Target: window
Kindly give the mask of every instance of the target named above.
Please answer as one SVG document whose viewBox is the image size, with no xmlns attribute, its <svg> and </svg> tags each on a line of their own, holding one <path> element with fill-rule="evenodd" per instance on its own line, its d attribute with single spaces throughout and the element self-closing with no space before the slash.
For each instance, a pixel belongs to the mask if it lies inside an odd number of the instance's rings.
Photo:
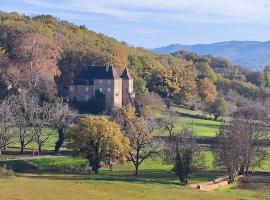
<svg viewBox="0 0 270 200">
<path fill-rule="evenodd" d="M 87 92 L 89 90 L 88 86 L 86 86 L 85 89 Z"/>
<path fill-rule="evenodd" d="M 110 84 L 110 80 L 108 80 L 108 84 Z"/>
<path fill-rule="evenodd" d="M 99 88 L 99 91 L 102 92 L 102 88 Z"/>
<path fill-rule="evenodd" d="M 108 92 L 110 92 L 110 88 L 108 88 Z"/>
<path fill-rule="evenodd" d="M 73 86 L 70 86 L 70 91 L 73 91 Z"/>
<path fill-rule="evenodd" d="M 100 80 L 100 84 L 102 84 L 102 80 Z"/>
<path fill-rule="evenodd" d="M 87 101 L 89 98 L 89 96 L 87 95 L 85 97 Z"/>
</svg>

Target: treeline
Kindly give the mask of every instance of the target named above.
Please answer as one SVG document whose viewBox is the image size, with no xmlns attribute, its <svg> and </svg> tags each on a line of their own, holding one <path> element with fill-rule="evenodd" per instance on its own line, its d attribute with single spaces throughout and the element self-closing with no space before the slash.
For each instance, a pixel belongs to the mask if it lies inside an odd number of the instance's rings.
<svg viewBox="0 0 270 200">
<path fill-rule="evenodd" d="M 218 93 L 224 95 L 228 94 L 232 90 L 237 91 L 238 94 L 255 99 L 266 99 L 269 95 L 269 78 L 268 71 L 263 72 L 250 72 L 232 64 L 224 59 L 207 56 L 200 56 L 186 52 L 179 52 L 172 55 L 158 55 L 142 48 L 132 47 L 125 43 L 116 41 L 115 39 L 90 31 L 84 26 L 77 26 L 66 21 L 62 21 L 48 15 L 41 15 L 32 17 L 20 15 L 16 13 L 8 13 L 0 12 L 0 72 L 1 78 L 0 87 L 2 88 L 0 97 L 3 97 L 20 88 L 29 88 L 32 84 L 40 86 L 36 88 L 45 99 L 56 94 L 65 95 L 66 87 L 78 72 L 88 65 L 95 64 L 112 64 L 118 69 L 128 66 L 135 80 L 135 89 L 137 96 L 148 90 L 158 93 L 163 97 L 174 101 L 174 103 L 193 105 L 200 99 L 200 81 L 205 81 L 207 86 L 211 84 L 215 86 Z"/>
<path fill-rule="evenodd" d="M 222 93 L 226 95 L 232 90 L 245 97 L 255 100 L 264 100 L 269 97 L 270 93 L 269 87 L 270 75 L 269 77 L 270 71 L 269 65 L 265 67 L 264 71 L 251 71 L 238 65 L 234 65 L 229 61 L 223 58 L 219 57 L 214 57 L 210 55 L 203 56 L 190 52 L 184 51 L 180 51 L 173 54 L 172 55 L 185 60 L 192 61 L 196 67 L 199 75 L 203 77 L 208 79 L 215 84 L 218 90 Z"/>
</svg>

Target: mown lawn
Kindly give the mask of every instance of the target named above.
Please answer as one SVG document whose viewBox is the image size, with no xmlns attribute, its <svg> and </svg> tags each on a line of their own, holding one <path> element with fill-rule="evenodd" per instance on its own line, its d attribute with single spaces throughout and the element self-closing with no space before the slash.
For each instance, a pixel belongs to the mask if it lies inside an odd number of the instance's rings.
<svg viewBox="0 0 270 200">
<path fill-rule="evenodd" d="M 93 174 L 87 166 L 87 161 L 80 157 L 75 157 L 68 156 L 64 157 L 47 158 L 32 160 L 24 160 L 0 161 L 0 166 L 6 164 L 16 172 L 16 176 L 9 178 L 0 178 L 0 199 L 18 199 L 22 200 L 35 199 L 39 200 L 48 199 L 60 200 L 78 199 L 82 200 L 87 199 L 100 199 L 104 200 L 123 199 L 157 200 L 170 199 L 192 200 L 217 199 L 270 199 L 270 184 L 255 183 L 260 187 L 256 188 L 240 188 L 235 185 L 231 185 L 213 192 L 203 192 L 179 187 L 179 182 L 172 170 L 172 165 L 163 162 L 161 157 L 146 160 L 140 168 L 140 177 L 134 177 L 134 168 L 131 163 L 121 166 L 114 167 L 112 170 L 108 168 L 101 168 L 98 175 Z M 214 137 L 221 123 L 213 120 L 203 119 L 201 111 L 193 111 L 181 108 L 175 108 L 178 114 L 177 121 L 177 129 L 179 130 L 184 126 L 192 126 L 197 137 Z M 209 181 L 224 175 L 224 171 L 218 168 L 214 164 L 214 157 L 211 149 L 207 147 L 203 147 L 202 154 L 204 158 L 204 169 L 200 171 L 192 173 L 190 177 L 190 183 L 195 183 Z M 57 136 L 55 132 L 48 141 L 44 148 L 48 150 L 53 150 Z M 270 157 L 260 166 L 256 168 L 256 171 L 270 171 Z M 28 146 L 29 149 L 33 148 L 35 144 L 33 143 Z M 157 135 L 162 133 L 158 130 L 153 133 Z M 12 144 L 17 147 L 19 144 Z"/>
<path fill-rule="evenodd" d="M 195 190 L 179 188 L 179 181 L 172 171 L 172 165 L 164 163 L 160 157 L 147 160 L 141 165 L 139 178 L 134 176 L 134 169 L 132 164 L 115 167 L 111 170 L 107 168 L 101 168 L 100 173 L 96 175 L 88 171 L 82 171 L 86 165 L 87 161 L 80 157 L 69 157 L 44 158 L 35 160 L 20 161 L 12 161 L 0 162 L 0 165 L 7 164 L 12 167 L 15 171 L 22 172 L 11 178 L 0 178 L 0 199 L 18 199 L 22 200 L 27 199 L 63 199 L 67 200 L 72 199 L 100 199 L 105 200 L 110 199 L 137 199 L 146 200 L 173 199 L 195 199 L 263 199 L 270 199 L 268 191 L 238 188 L 233 185 L 229 187 L 210 192 L 203 192 Z M 219 176 L 223 176 L 224 172 L 216 169 L 212 162 L 213 156 L 210 149 L 204 147 L 203 152 L 206 169 L 195 173 L 191 174 L 190 179 L 191 183 L 203 182 L 212 180 Z M 270 170 L 270 166 L 266 162 L 264 171 Z M 264 184 L 263 187 L 266 190 L 270 189 L 270 186 Z"/>
<path fill-rule="evenodd" d="M 180 188 L 179 186 L 148 183 L 143 184 L 130 182 L 116 182 L 100 180 L 86 180 L 72 176 L 66 175 L 44 175 L 42 176 L 30 175 L 26 177 L 17 177 L 6 179 L 0 179 L 0 200 L 15 200 L 13 199 L 21 200 L 46 200 L 50 199 L 57 200 L 166 200 L 222 200 L 229 200 L 238 199 L 231 195 L 215 192 L 200 192 L 202 191 Z"/>
<path fill-rule="evenodd" d="M 130 163 L 120 166 L 115 166 L 112 170 L 108 168 L 101 168 L 99 175 L 91 173 L 86 160 L 80 157 L 73 157 L 69 156 L 67 157 L 61 157 L 47 158 L 28 160 L 20 160 L 4 161 L 0 161 L 0 166 L 6 164 L 16 172 L 25 173 L 67 173 L 88 174 L 88 179 L 99 180 L 108 180 L 130 182 L 128 181 L 145 183 L 150 182 L 164 184 L 169 184 L 178 185 L 179 181 L 176 177 L 172 170 L 173 166 L 167 163 L 164 163 L 161 157 L 158 157 L 144 161 L 140 168 L 140 176 L 135 178 L 134 173 L 134 167 L 132 163 Z M 205 169 L 201 171 L 193 173 L 190 177 L 190 182 L 194 183 L 214 180 L 216 177 L 224 175 L 224 172 L 221 170 L 217 170 L 213 165 L 213 156 L 209 148 L 203 148 L 202 154 L 203 154 Z"/>
<path fill-rule="evenodd" d="M 250 183 L 244 185 L 246 186 L 241 186 L 241 184 L 237 183 L 230 185 L 229 185 L 226 187 L 218 189 L 216 191 L 223 194 L 228 194 L 238 198 L 239 199 L 252 199 L 269 200 L 270 198 L 270 182 L 267 183 L 263 182 L 252 182 Z"/>
<path fill-rule="evenodd" d="M 215 137 L 221 123 L 221 122 L 212 120 L 211 117 L 213 116 L 203 114 L 202 111 L 193 111 L 188 109 L 182 108 L 174 107 L 172 108 L 175 112 L 176 110 L 177 118 L 176 130 L 180 130 L 184 127 L 188 127 L 193 128 L 194 132 L 194 136 L 202 138 L 209 137 Z M 152 133 L 155 135 L 164 135 L 164 133 L 160 130 L 156 130 Z M 207 117 L 207 119 L 204 118 Z"/>
</svg>

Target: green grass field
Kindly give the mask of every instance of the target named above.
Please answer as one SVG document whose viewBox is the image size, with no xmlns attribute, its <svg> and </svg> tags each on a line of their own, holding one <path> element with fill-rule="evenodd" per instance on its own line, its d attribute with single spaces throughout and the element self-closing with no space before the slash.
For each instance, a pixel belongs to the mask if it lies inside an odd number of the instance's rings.
<svg viewBox="0 0 270 200">
<path fill-rule="evenodd" d="M 62 199 L 69 200 L 78 199 L 82 200 L 86 199 L 103 200 L 125 199 L 129 200 L 161 200 L 165 199 L 174 200 L 203 200 L 230 199 L 228 200 L 241 199 L 254 200 L 261 199 L 270 200 L 270 183 L 255 183 L 256 186 L 241 188 L 235 184 L 215 191 L 205 192 L 179 187 L 179 182 L 172 170 L 172 165 L 163 162 L 160 156 L 145 161 L 140 168 L 139 177 L 134 177 L 134 168 L 131 163 L 120 166 L 116 166 L 112 170 L 105 167 L 101 168 L 98 175 L 92 173 L 87 166 L 87 161 L 80 157 L 75 157 L 67 156 L 63 157 L 46 158 L 31 160 L 22 160 L 0 161 L 0 166 L 6 164 L 16 172 L 14 177 L 6 178 L 0 178 L 0 199 L 9 200 L 26 200 L 31 199 L 36 200 L 51 199 L 58 200 Z M 182 108 L 175 108 L 178 114 L 177 121 L 177 128 L 178 130 L 185 126 L 192 126 L 197 137 L 214 137 L 221 123 L 213 120 L 203 119 L 203 115 L 201 111 L 193 111 Z M 223 170 L 216 167 L 213 163 L 214 157 L 211 149 L 203 146 L 202 151 L 205 169 L 195 172 L 190 175 L 190 183 L 196 183 L 210 181 L 225 174 Z M 57 136 L 56 131 L 45 144 L 44 149 L 49 150 L 53 150 Z M 270 171 L 270 159 L 268 158 L 261 166 L 256 168 L 256 171 Z M 30 143 L 27 148 L 31 149 L 36 144 Z M 154 134 L 158 135 L 162 133 L 157 129 Z M 14 143 L 13 146 L 18 148 L 18 143 Z"/>
<path fill-rule="evenodd" d="M 45 150 L 53 150 L 55 146 L 55 142 L 57 141 L 58 137 L 58 135 L 56 131 L 52 129 L 46 128 L 43 129 L 44 136 L 43 134 L 44 138 L 49 135 L 50 135 L 48 139 L 46 141 L 42 149 Z M 37 148 L 37 143 L 36 145 L 35 141 L 33 141 L 26 146 L 27 149 L 31 149 L 32 150 L 34 148 L 38 149 Z M 14 141 L 13 143 L 9 145 L 9 147 L 13 147 L 18 148 L 20 147 L 20 145 L 18 141 Z"/>
<path fill-rule="evenodd" d="M 46 200 L 50 199 L 57 200 L 166 200 L 164 199 L 173 200 L 229 200 L 239 199 L 229 194 L 214 192 L 203 192 L 186 188 L 179 188 L 179 186 L 148 183 L 143 184 L 131 182 L 118 182 L 102 180 L 89 180 L 66 175 L 45 175 L 41 176 L 31 175 L 24 177 L 18 177 L 7 179 L 0 179 L 0 199 L 7 200 L 15 200 L 13 199 L 22 200 Z"/>
<path fill-rule="evenodd" d="M 23 161 L 8 161 L 7 164 L 11 163 L 16 166 L 21 166 L 20 170 L 26 173 L 20 173 L 13 177 L 5 178 L 0 178 L 0 199 L 15 199 L 26 200 L 31 199 L 35 200 L 51 199 L 58 200 L 62 199 L 69 200 L 78 199 L 82 200 L 86 199 L 105 200 L 123 199 L 132 200 L 138 199 L 143 200 L 161 200 L 165 199 L 176 200 L 197 200 L 228 199 L 232 200 L 236 199 L 240 200 L 270 199 L 270 184 L 264 183 L 257 183 L 255 188 L 238 188 L 235 184 L 215 191 L 208 192 L 204 192 L 192 189 L 180 187 L 179 182 L 171 170 L 173 166 L 163 163 L 160 158 L 150 159 L 143 163 L 139 177 L 134 177 L 133 172 L 133 166 L 130 164 L 114 168 L 112 171 L 107 168 L 101 168 L 99 176 L 92 173 L 83 174 L 81 173 L 68 173 L 81 166 L 85 166 L 86 160 L 78 157 L 57 157 L 43 159 Z M 205 150 L 204 153 L 206 158 L 206 162 L 209 169 L 192 174 L 190 178 L 192 184 L 194 183 L 211 180 L 219 176 L 223 175 L 224 172 L 216 171 L 211 162 L 212 156 L 209 150 Z M 27 165 L 31 166 L 31 170 L 27 173 L 27 168 L 22 167 Z M 270 170 L 270 165 L 266 165 L 267 169 Z"/>
<path fill-rule="evenodd" d="M 172 110 L 176 111 L 177 115 L 177 119 L 176 130 L 180 130 L 184 127 L 189 127 L 193 128 L 194 132 L 194 136 L 204 138 L 211 137 L 215 137 L 221 123 L 222 122 L 206 119 L 204 119 L 204 117 L 211 118 L 211 117 L 212 116 L 203 114 L 202 111 L 194 111 L 187 109 L 183 108 L 173 107 Z M 155 135 L 164 135 L 161 130 L 156 130 L 152 133 Z"/>
<path fill-rule="evenodd" d="M 140 168 L 140 177 L 134 177 L 134 166 L 130 163 L 120 166 L 116 166 L 111 170 L 107 168 L 101 168 L 99 174 L 99 175 L 92 174 L 89 170 L 85 171 L 85 167 L 87 170 L 87 161 L 80 157 L 73 157 L 69 156 L 67 157 L 62 157 L 46 158 L 30 160 L 20 160 L 4 161 L 0 161 L 0 166 L 6 164 L 16 172 L 23 173 L 75 173 L 79 174 L 84 173 L 87 173 L 89 179 L 100 180 L 109 180 L 130 182 L 136 182 L 147 183 L 149 182 L 172 185 L 178 185 L 179 181 L 176 177 L 172 170 L 172 165 L 163 162 L 160 156 L 152 159 L 145 160 Z M 190 182 L 193 183 L 208 181 L 212 180 L 219 176 L 224 175 L 224 172 L 215 169 L 211 162 L 213 158 L 211 154 L 208 150 L 204 150 L 203 152 L 206 165 L 206 169 L 192 174 L 190 178 Z"/>
</svg>

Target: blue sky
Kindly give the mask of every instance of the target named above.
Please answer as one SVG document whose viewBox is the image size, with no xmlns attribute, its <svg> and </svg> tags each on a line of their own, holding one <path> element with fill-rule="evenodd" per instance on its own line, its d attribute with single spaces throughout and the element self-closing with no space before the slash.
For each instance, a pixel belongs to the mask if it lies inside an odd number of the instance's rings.
<svg viewBox="0 0 270 200">
<path fill-rule="evenodd" d="M 103 33 L 110 36 L 133 45 L 149 48 L 163 46 L 174 43 L 188 44 L 209 43 L 221 41 L 238 40 L 254 40 L 265 41 L 270 40 L 270 0 L 0 0 L 0 10 L 8 12 L 14 11 L 28 15 L 45 14 L 50 14 L 63 20 L 67 20 L 79 25 L 85 24 L 91 30 Z"/>
</svg>

